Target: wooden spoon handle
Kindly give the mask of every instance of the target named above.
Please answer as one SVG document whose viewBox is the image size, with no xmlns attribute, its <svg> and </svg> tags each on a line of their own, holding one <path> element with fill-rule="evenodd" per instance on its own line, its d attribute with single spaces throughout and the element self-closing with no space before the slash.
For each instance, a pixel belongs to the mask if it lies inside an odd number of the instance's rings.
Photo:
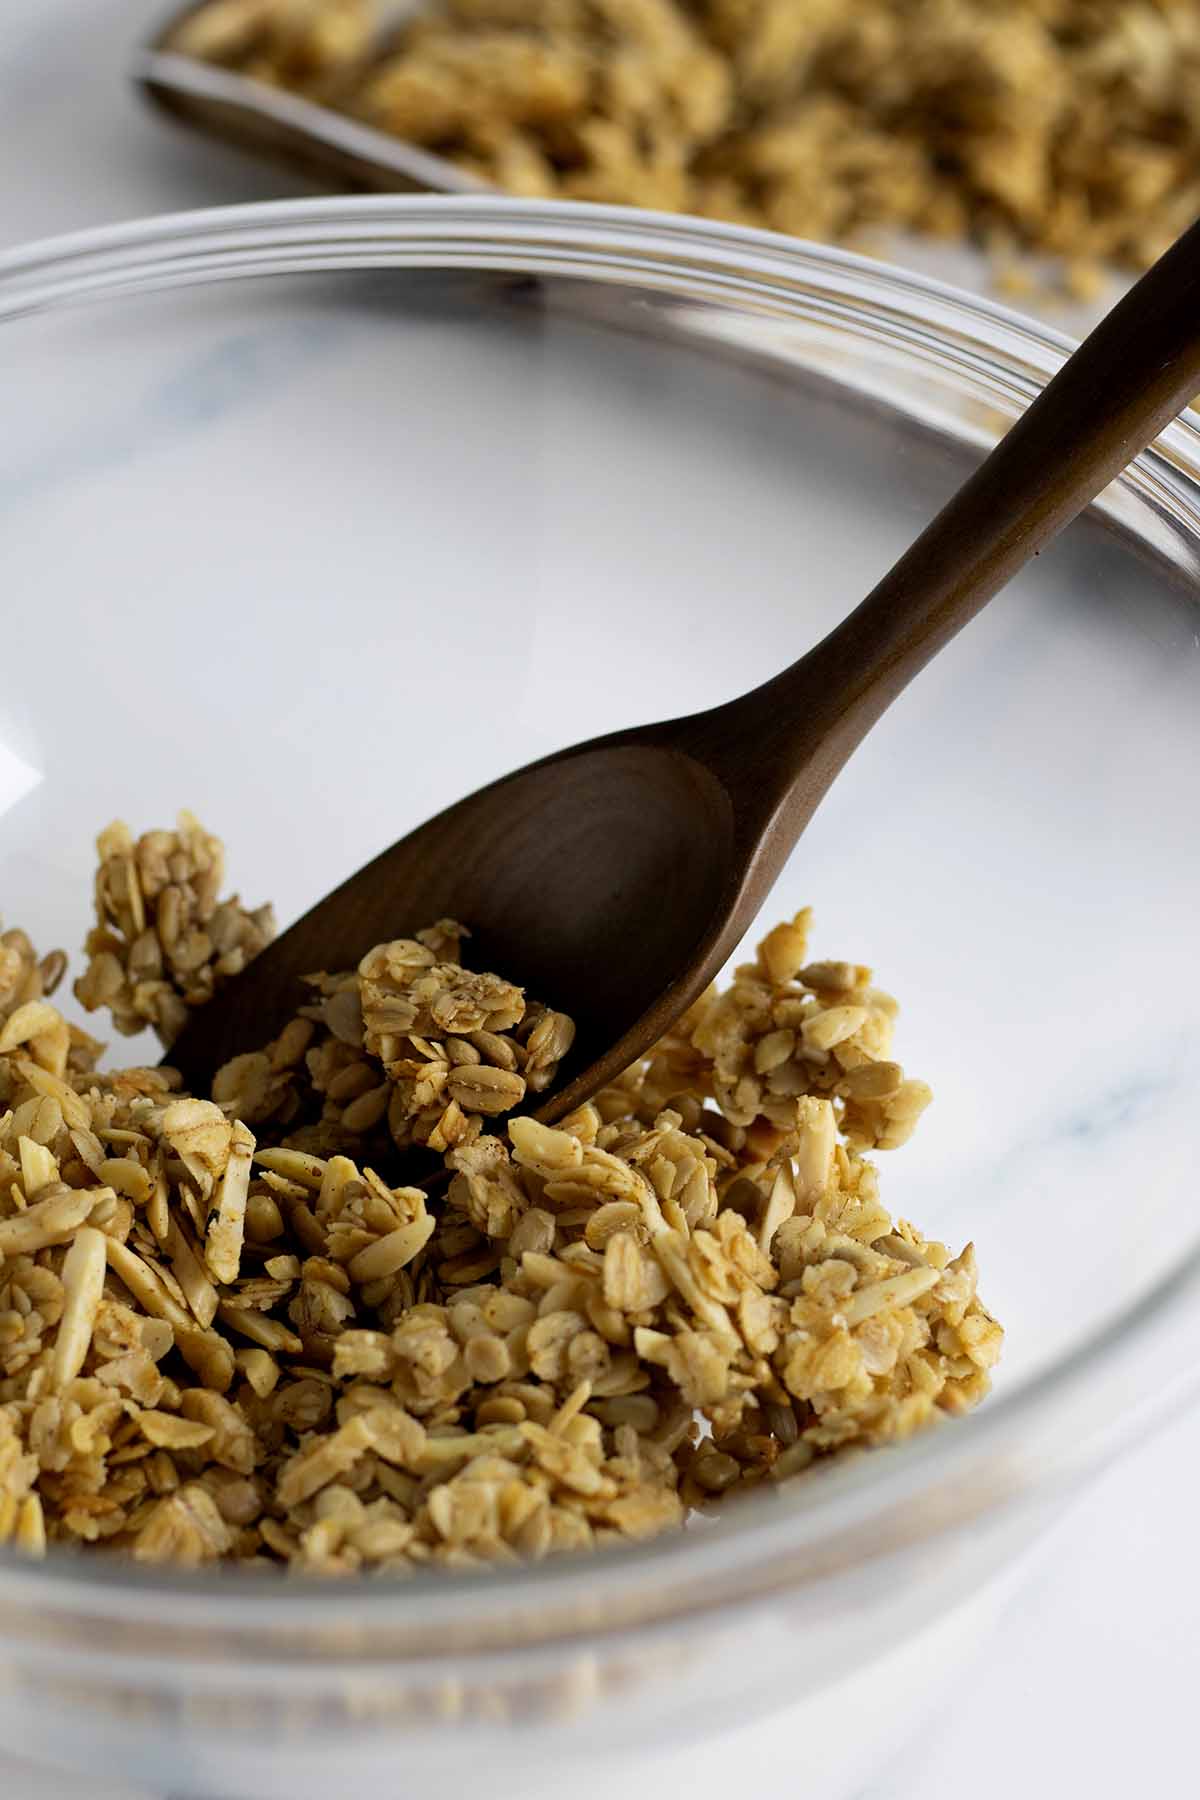
<svg viewBox="0 0 1200 1800">
<path fill-rule="evenodd" d="M 1077 515 L 1200 390 L 1200 221 L 1183 235 L 1100 323 L 980 466 L 869 595 L 808 656 L 719 714 L 726 751 L 737 745 L 767 789 L 780 797 L 797 781 L 803 791 L 798 830 L 812 808 L 805 796 L 815 780 L 823 787 L 898 693 L 1019 569 Z"/>
</svg>

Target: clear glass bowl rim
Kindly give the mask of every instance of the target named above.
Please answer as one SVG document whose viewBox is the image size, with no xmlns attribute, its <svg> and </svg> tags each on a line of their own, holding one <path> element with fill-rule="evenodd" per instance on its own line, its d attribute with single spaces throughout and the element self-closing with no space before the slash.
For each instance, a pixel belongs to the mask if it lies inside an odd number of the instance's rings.
<svg viewBox="0 0 1200 1800">
<path fill-rule="evenodd" d="M 52 1555 L 40 1563 L 0 1549 L 3 1598 L 46 1614 L 135 1621 L 154 1595 L 169 1599 L 172 1623 L 183 1631 L 333 1625 L 349 1611 L 366 1632 L 419 1624 L 422 1653 L 461 1657 L 463 1624 L 491 1622 L 490 1644 L 560 1641 L 602 1629 L 622 1631 L 802 1586 L 843 1568 L 848 1547 L 859 1563 L 1082 1479 L 1175 1410 L 1200 1378 L 1200 1269 L 1200 1244 L 1159 1283 L 1047 1370 L 994 1397 L 972 1418 L 775 1491 L 770 1504 L 739 1506 L 717 1524 L 624 1549 L 483 1573 L 328 1581 L 267 1574 L 149 1569 L 116 1558 Z M 0 254 L 0 326 L 31 313 L 180 286 L 346 269 L 469 269 L 622 284 L 785 320 L 817 311 L 870 338 L 960 367 L 1009 403 L 1027 403 L 1070 353 L 1072 340 L 1044 324 L 925 276 L 838 249 L 750 229 L 622 208 L 489 197 L 368 196 L 279 202 L 195 211 L 84 231 Z M 1184 415 L 1116 482 L 1150 490 L 1200 551 L 1200 432 Z M 1141 1382 L 1167 1343 L 1177 1378 L 1155 1392 Z M 953 1505 L 926 1506 L 935 1493 Z"/>
</svg>

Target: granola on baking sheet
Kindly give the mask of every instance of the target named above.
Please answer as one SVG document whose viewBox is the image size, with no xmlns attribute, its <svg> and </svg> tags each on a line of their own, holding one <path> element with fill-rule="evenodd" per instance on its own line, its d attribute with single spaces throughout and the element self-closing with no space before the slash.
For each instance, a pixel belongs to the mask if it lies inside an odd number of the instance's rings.
<svg viewBox="0 0 1200 1800">
<path fill-rule="evenodd" d="M 1020 272 L 1014 251 L 1046 252 L 1060 260 L 1067 289 L 1088 298 L 1104 264 L 1146 268 L 1200 212 L 1200 14 L 1190 0 L 781 0 L 439 0 L 414 10 L 371 0 L 215 0 L 182 23 L 174 46 L 322 100 L 455 162 L 467 172 L 509 192 L 677 210 L 827 240 L 869 244 L 881 228 L 972 240 L 989 248 L 1014 285 Z M 387 27 L 398 11 L 408 20 L 398 34 Z"/>
</svg>

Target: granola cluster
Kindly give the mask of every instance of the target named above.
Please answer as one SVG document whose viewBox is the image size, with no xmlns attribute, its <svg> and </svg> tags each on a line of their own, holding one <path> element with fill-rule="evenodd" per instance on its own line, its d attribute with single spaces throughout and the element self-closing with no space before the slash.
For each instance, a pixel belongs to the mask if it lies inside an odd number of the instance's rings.
<svg viewBox="0 0 1200 1800">
<path fill-rule="evenodd" d="M 414 1145 L 442 1152 L 474 1142 L 487 1120 L 506 1114 L 549 1085 L 575 1036 L 571 1019 L 526 998 L 522 990 L 496 976 L 469 972 L 458 962 L 466 928 L 446 919 L 418 934 L 375 947 L 354 971 L 308 978 L 311 999 L 270 1046 L 235 1057 L 217 1073 L 212 1097 L 230 1113 L 257 1127 L 286 1128 L 288 1145 L 318 1154 L 341 1150 L 386 1161 Z"/>
<path fill-rule="evenodd" d="M 275 936 L 275 918 L 270 904 L 248 912 L 237 897 L 219 901 L 224 875 L 224 846 L 185 811 L 174 830 L 149 831 L 135 842 L 127 825 L 117 820 L 98 837 L 99 866 L 95 882 L 96 924 L 84 943 L 89 966 L 73 987 L 76 997 L 88 1012 L 107 1008 L 117 1031 L 132 1036 L 151 1026 L 168 1048 L 185 1024 L 189 1009 L 210 999 L 220 984 L 240 972 Z"/>
<path fill-rule="evenodd" d="M 0 939 L 0 1543 L 110 1546 L 151 1562 L 274 1564 L 333 1574 L 441 1563 L 463 1568 L 650 1535 L 840 1451 L 889 1443 L 983 1398 L 1003 1334 L 977 1297 L 973 1248 L 957 1254 L 886 1213 L 868 1151 L 902 1144 L 930 1096 L 892 1060 L 895 1005 L 860 964 L 809 961 L 806 913 L 773 930 L 723 993 L 708 993 L 645 1061 L 553 1129 L 523 1110 L 552 1083 L 572 1026 L 501 977 L 462 966 L 468 934 L 451 920 L 370 951 L 355 972 L 320 977 L 280 1038 L 225 1065 L 208 1097 L 185 1095 L 169 1068 L 99 1071 L 99 1044 L 65 1020 L 46 996 L 63 959 L 38 960 L 21 933 Z M 126 833 L 101 836 L 103 903 L 112 916 L 140 865 Z M 432 1190 L 404 1183 L 406 1152 L 419 1143 L 442 1151 L 449 1184 Z M 220 870 L 220 848 L 191 820 L 186 827 Z"/>
<path fill-rule="evenodd" d="M 471 173 L 510 192 L 681 210 L 826 240 L 859 240 L 881 226 L 977 241 L 1000 253 L 1030 248 L 1066 259 L 1068 283 L 1083 293 L 1101 260 L 1144 268 L 1200 213 L 1200 14 L 1190 0 L 825 0 L 434 0 L 397 34 L 377 0 L 215 0 L 184 22 L 176 46 L 303 92 L 454 160 Z"/>
</svg>

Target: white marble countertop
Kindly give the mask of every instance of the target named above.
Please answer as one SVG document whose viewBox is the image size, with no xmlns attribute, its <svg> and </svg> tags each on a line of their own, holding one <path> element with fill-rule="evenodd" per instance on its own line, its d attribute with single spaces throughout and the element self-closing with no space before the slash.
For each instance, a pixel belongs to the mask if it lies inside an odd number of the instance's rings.
<svg viewBox="0 0 1200 1800">
<path fill-rule="evenodd" d="M 951 1704 L 867 1791 L 871 1800 L 955 1800 L 968 1789 L 975 1800 L 996 1800 L 1022 1788 L 1040 1794 L 1087 1792 L 1096 1800 L 1179 1779 L 1193 1759 L 1192 1689 L 1196 1639 L 1193 1496 L 1200 1473 L 1200 1419 L 1185 1420 L 1099 1483 L 1068 1518 L 976 1664 L 967 1668 Z M 0 25 L 0 249 L 30 238 L 153 212 L 299 193 L 287 177 L 196 141 L 160 122 L 138 104 L 123 75 L 130 43 L 155 17 L 150 0 L 4 0 Z M 667 1777 L 670 1788 L 705 1800 L 761 1778 L 776 1791 L 801 1792 L 787 1784 L 789 1725 L 786 1716 L 679 1760 Z M 97 1771 L 85 1785 L 19 1767 L 0 1757 L 0 1792 L 17 1800 L 136 1800 Z M 645 1792 L 652 1783 L 647 1772 L 629 1769 L 626 1792 Z M 659 1764 L 652 1785 L 661 1792 L 665 1772 Z"/>
</svg>

